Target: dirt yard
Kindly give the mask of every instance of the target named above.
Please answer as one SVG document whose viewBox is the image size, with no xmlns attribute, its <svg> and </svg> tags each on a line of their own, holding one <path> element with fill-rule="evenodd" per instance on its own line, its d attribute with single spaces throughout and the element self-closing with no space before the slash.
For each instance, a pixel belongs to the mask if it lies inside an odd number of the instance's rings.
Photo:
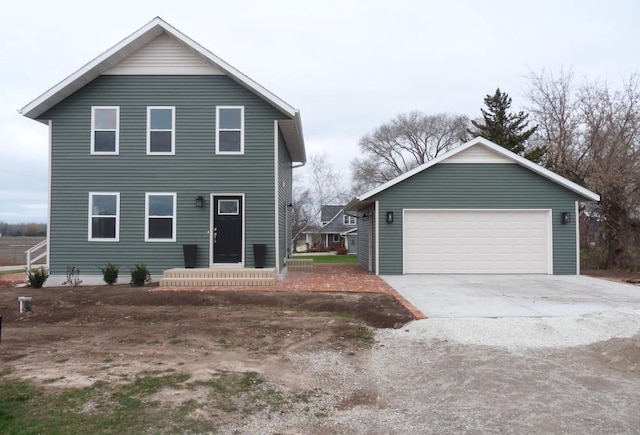
<svg viewBox="0 0 640 435">
<path fill-rule="evenodd" d="M 190 404 L 188 419 L 210 422 L 219 433 L 313 433 L 445 433 L 449 432 L 534 433 L 639 433 L 640 425 L 640 336 L 614 339 L 586 346 L 554 349 L 509 350 L 497 347 L 467 345 L 412 333 L 412 317 L 390 295 L 361 293 L 249 292 L 158 292 L 121 285 L 117 286 L 31 289 L 0 288 L 0 313 L 3 317 L 0 359 L 3 368 L 11 367 L 13 376 L 35 382 L 50 395 L 90 385 L 122 385 L 148 373 L 184 373 L 190 377 L 190 388 L 167 388 L 149 397 L 150 405 L 170 408 Z M 267 406 L 256 408 L 216 406 L 202 386 L 220 373 L 257 373 L 278 397 Z M 33 314 L 18 313 L 18 296 L 33 296 Z M 83 416 L 97 409 L 93 399 L 77 406 Z M 176 428 L 167 433 L 185 432 Z"/>
</svg>

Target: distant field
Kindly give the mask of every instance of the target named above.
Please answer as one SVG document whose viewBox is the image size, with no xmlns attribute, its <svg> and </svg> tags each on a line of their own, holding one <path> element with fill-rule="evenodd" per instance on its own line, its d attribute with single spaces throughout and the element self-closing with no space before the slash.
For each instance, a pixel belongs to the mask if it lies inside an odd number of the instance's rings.
<svg viewBox="0 0 640 435">
<path fill-rule="evenodd" d="M 26 263 L 24 251 L 44 240 L 44 237 L 0 237 L 0 266 L 13 265 L 22 265 Z"/>
</svg>

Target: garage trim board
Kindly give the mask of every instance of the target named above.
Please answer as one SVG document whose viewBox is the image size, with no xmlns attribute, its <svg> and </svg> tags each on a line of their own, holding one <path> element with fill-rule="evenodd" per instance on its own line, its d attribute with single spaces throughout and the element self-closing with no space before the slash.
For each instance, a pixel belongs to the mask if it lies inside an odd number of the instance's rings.
<svg viewBox="0 0 640 435">
<path fill-rule="evenodd" d="M 504 273 L 553 274 L 553 262 L 552 213 L 551 209 L 403 209 L 402 248 L 403 274 L 418 273 L 469 274 Z"/>
</svg>

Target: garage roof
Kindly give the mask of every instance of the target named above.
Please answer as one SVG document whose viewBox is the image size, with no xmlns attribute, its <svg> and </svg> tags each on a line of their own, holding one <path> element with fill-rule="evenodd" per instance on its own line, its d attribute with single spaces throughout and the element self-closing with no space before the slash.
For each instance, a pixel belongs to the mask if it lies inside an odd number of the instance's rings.
<svg viewBox="0 0 640 435">
<path fill-rule="evenodd" d="M 353 199 L 345 206 L 345 210 L 355 210 L 365 203 L 373 196 L 421 172 L 474 146 L 481 146 L 522 166 L 590 200 L 599 201 L 601 196 L 559 175 L 484 138 L 480 137 L 476 137 L 460 146 L 425 163 Z"/>
<path fill-rule="evenodd" d="M 160 18 L 156 17 L 144 26 L 92 60 L 25 106 L 20 110 L 21 114 L 32 119 L 39 120 L 42 114 L 105 72 L 117 65 L 162 34 L 163 32 L 181 42 L 211 64 L 222 71 L 230 78 L 242 86 L 251 91 L 291 119 L 280 120 L 279 125 L 293 161 L 306 163 L 306 156 L 300 117 L 300 112 L 271 92 L 194 41 Z"/>
</svg>

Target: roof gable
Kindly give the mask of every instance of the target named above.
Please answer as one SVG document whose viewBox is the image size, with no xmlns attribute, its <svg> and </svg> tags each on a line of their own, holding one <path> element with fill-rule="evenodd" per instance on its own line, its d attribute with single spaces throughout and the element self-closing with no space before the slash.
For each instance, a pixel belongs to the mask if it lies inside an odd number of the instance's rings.
<svg viewBox="0 0 640 435">
<path fill-rule="evenodd" d="M 343 209 L 345 207 L 341 205 L 324 205 L 321 210 L 321 222 L 329 222 L 337 217 Z"/>
<path fill-rule="evenodd" d="M 299 111 L 288 104 L 274 94 L 197 43 L 157 16 L 147 24 L 89 62 L 22 108 L 19 113 L 37 121 L 42 114 L 102 74 L 112 74 L 130 63 L 132 56 L 144 56 L 148 50 L 153 50 L 154 46 L 149 44 L 161 37 L 169 37 L 203 61 L 199 66 L 204 68 L 208 64 L 214 73 L 226 75 L 264 100 L 290 118 L 278 121 L 292 160 L 296 162 L 306 162 L 306 155 Z M 189 56 L 190 60 L 194 61 L 193 57 Z"/>
<path fill-rule="evenodd" d="M 581 186 L 498 145 L 481 137 L 477 137 L 462 145 L 393 179 L 362 195 L 356 197 L 344 207 L 348 210 L 352 210 L 359 203 L 367 200 L 373 196 L 411 177 L 424 171 L 433 166 L 451 159 L 451 163 L 503 163 L 512 162 L 520 165 L 590 200 L 599 201 L 600 196 Z M 497 156 L 491 160 L 485 152 L 473 152 L 472 147 L 481 147 Z M 484 161 L 469 160 L 469 156 L 480 155 Z"/>
<path fill-rule="evenodd" d="M 210 62 L 183 43 L 163 31 L 162 33 L 146 45 L 113 67 L 103 72 L 104 75 L 134 75 L 138 74 L 153 75 L 170 75 L 174 74 L 189 75 L 224 75 L 223 71 Z"/>
</svg>

